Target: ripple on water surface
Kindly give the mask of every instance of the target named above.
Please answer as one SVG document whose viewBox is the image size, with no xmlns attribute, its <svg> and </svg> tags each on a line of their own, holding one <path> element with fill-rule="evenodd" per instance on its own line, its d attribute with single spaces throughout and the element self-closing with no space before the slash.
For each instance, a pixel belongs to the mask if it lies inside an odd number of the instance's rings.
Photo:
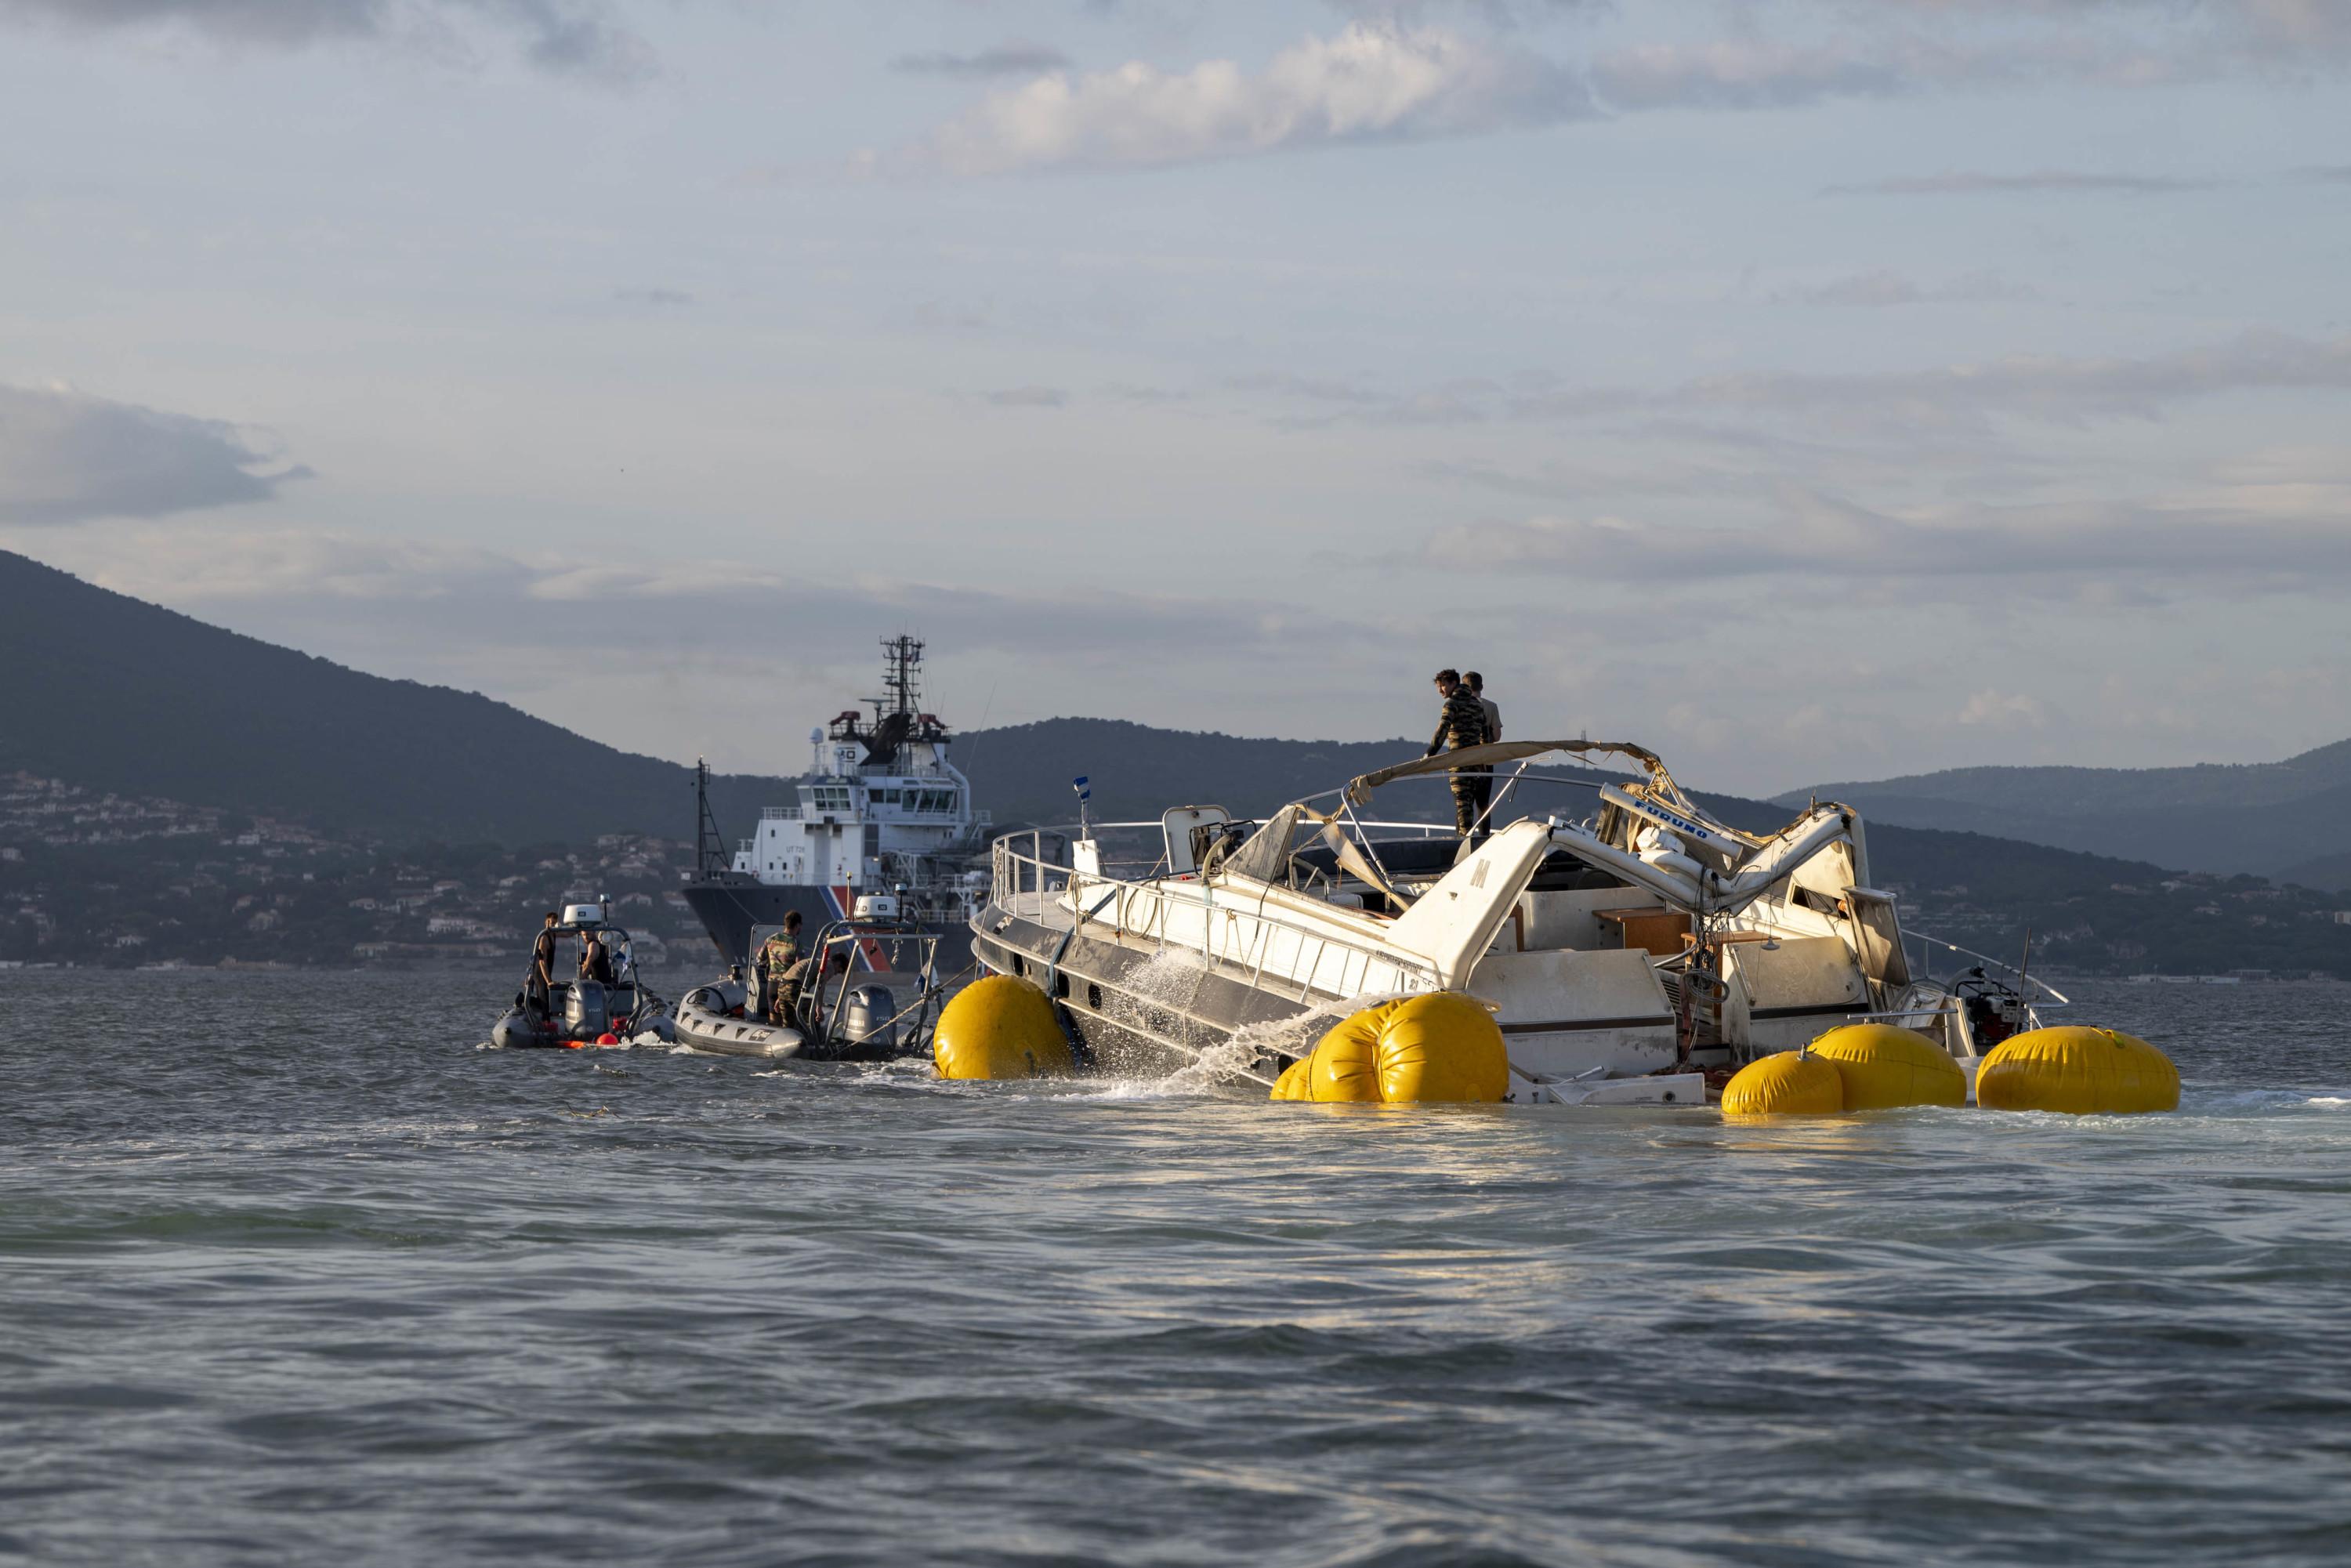
<svg viewBox="0 0 2351 1568">
<path fill-rule="evenodd" d="M 937 1086 L 911 1068 L 777 1067 L 671 1054 L 479 1052 L 496 988 L 475 977 L 1 974 L 0 1241 L 11 1332 L 0 1344 L 0 1548 L 53 1562 L 444 1561 L 1296 1563 L 2339 1561 L 2351 1552 L 2351 1393 L 2337 1332 L 2351 1273 L 2351 1084 L 2342 988 L 2278 986 L 2199 992 L 2091 986 L 2080 1014 L 2148 1035 L 2179 1060 L 2189 1084 L 2178 1116 L 2083 1119 L 1933 1110 L 1756 1125 L 1684 1110 L 1383 1110 L 1284 1105 L 1152 1082 Z"/>
</svg>

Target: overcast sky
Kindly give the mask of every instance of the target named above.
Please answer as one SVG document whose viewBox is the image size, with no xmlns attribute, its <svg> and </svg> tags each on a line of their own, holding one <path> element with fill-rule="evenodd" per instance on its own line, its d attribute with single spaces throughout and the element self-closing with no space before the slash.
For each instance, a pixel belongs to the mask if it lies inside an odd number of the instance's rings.
<svg viewBox="0 0 2351 1568">
<path fill-rule="evenodd" d="M 1752 791 L 1980 762 L 2263 761 L 2351 735 L 2351 11 L 2346 0 L 1427 0 L 1399 4 L 734 0 L 0 0 L 0 545 L 210 621 L 376 672 L 475 688 L 619 746 L 735 768 L 797 768 L 808 727 L 874 687 L 878 637 L 908 628 L 930 638 L 933 706 L 963 728 L 1078 713 L 1248 734 L 1354 739 L 1427 732 L 1437 664 L 1482 668 L 1517 737 L 1581 732 L 1646 741 L 1697 783 Z"/>
</svg>

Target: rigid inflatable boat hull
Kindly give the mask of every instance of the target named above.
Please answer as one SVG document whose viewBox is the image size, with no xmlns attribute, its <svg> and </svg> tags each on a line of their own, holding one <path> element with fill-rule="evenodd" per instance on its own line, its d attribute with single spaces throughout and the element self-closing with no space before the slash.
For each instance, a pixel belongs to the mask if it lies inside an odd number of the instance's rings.
<svg viewBox="0 0 2351 1568">
<path fill-rule="evenodd" d="M 513 1009 L 499 1019 L 491 1031 L 491 1044 L 501 1049 L 569 1049 L 578 1046 L 592 1046 L 603 1033 L 614 1033 L 622 1044 L 667 1043 L 671 1037 L 674 1020 L 664 1011 L 632 1026 L 625 1035 L 615 1030 L 599 1030 L 597 1034 L 584 1037 L 573 1034 L 559 1024 Z"/>
<path fill-rule="evenodd" d="M 518 1009 L 513 1009 L 500 1019 L 490 1032 L 492 1044 L 501 1049 L 567 1049 L 577 1043 L 548 1019 L 532 1018 Z"/>
<path fill-rule="evenodd" d="M 740 986 L 722 985 L 696 988 L 679 1003 L 673 1019 L 673 1039 L 675 1045 L 707 1053 L 778 1060 L 800 1056 L 806 1043 L 800 1030 L 787 1025 L 778 1025 L 743 1015 Z"/>
<path fill-rule="evenodd" d="M 693 990 L 677 1007 L 673 1023 L 674 1043 L 697 1051 L 776 1060 L 791 1059 L 834 1061 L 885 1061 L 902 1054 L 894 1032 L 886 1029 L 872 1034 L 860 1033 L 811 1039 L 798 1027 L 768 1023 L 746 1013 L 745 989 L 739 982 L 724 981 Z M 835 998 L 835 1006 L 849 1008 L 850 1028 L 856 1029 L 858 998 Z M 881 993 L 883 1018 L 893 1012 L 886 991 Z"/>
</svg>

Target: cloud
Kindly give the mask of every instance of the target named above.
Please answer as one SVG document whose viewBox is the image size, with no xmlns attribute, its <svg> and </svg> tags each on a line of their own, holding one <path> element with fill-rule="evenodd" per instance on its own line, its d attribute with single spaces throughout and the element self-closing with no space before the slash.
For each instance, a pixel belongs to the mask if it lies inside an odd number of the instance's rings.
<svg viewBox="0 0 2351 1568">
<path fill-rule="evenodd" d="M 1556 17 L 1605 14 L 1614 0 L 1327 0 L 1332 8 L 1355 20 L 1418 25 L 1435 15 L 1450 13 L 1468 15 L 1494 29 L 1504 30 L 1536 25 Z"/>
<path fill-rule="evenodd" d="M 282 482 L 309 474 L 300 466 L 272 473 L 256 472 L 270 459 L 232 424 L 105 400 L 60 388 L 33 389 L 0 386 L 0 522 L 50 526 L 101 517 L 152 517 L 192 509 L 269 500 Z"/>
<path fill-rule="evenodd" d="M 1552 572 L 1595 580 L 1639 583 L 1658 580 L 1723 581 L 1779 576 L 1832 581 L 1928 583 L 1973 595 L 1995 581 L 2003 594 L 2037 598 L 2053 593 L 2146 598 L 2190 583 L 2204 592 L 2223 585 L 2243 591 L 2341 591 L 2351 585 L 2351 486 L 2333 509 L 2301 515 L 2138 502 L 1971 508 L 1900 518 L 1819 493 L 1785 492 L 1775 518 L 1751 527 L 1670 527 L 1611 517 L 1472 521 L 1438 531 L 1425 551 L 1427 560 L 1505 574 Z"/>
<path fill-rule="evenodd" d="M 2158 194 L 2212 189 L 2220 183 L 2211 180 L 2130 174 L 2046 170 L 2026 173 L 1999 174 L 1971 172 L 1953 172 L 1927 176 L 1901 177 L 1823 187 L 1823 195 L 1870 194 L 2097 193 Z"/>
<path fill-rule="evenodd" d="M 1130 383 L 1109 383 L 1099 389 L 1100 394 L 1109 401 L 1133 405 L 1161 406 L 1187 402 L 1194 394 L 1185 390 L 1146 384 Z"/>
<path fill-rule="evenodd" d="M 2051 61 L 2123 84 L 2209 79 L 2231 72 L 2306 78 L 2351 61 L 2351 10 L 2335 0 L 1846 0 L 1843 9 L 1849 28 L 1969 20 L 2022 50 L 2038 50 Z"/>
<path fill-rule="evenodd" d="M 895 155 L 869 155 L 868 166 L 975 176 L 1050 168 L 1154 167 L 1320 145 L 1458 135 L 1588 118 L 1594 109 L 1576 74 L 1527 52 L 1474 42 L 1447 30 L 1354 23 L 1331 37 L 1305 37 L 1251 75 L 1232 60 L 1211 60 L 1176 73 L 1137 60 L 1103 72 L 1050 74 L 990 93 L 970 110 Z"/>
<path fill-rule="evenodd" d="M 0 13 L 55 20 L 93 29 L 179 23 L 229 39 L 294 47 L 329 37 L 372 35 L 383 26 L 390 8 L 385 0 L 0 0 Z"/>
<path fill-rule="evenodd" d="M 1266 392 L 1311 402 L 1357 406 L 1384 405 L 1394 401 L 1389 394 L 1370 388 L 1333 379 L 1308 378 L 1287 372 L 1265 372 L 1228 378 L 1224 384 L 1232 391 Z"/>
<path fill-rule="evenodd" d="M 1039 385 L 1030 385 L 985 392 L 981 395 L 985 402 L 998 407 L 1058 408 L 1065 406 L 1070 402 L 1070 395 L 1061 389 Z"/>
<path fill-rule="evenodd" d="M 859 154 L 858 170 L 982 176 L 1047 168 L 1145 168 L 1333 143 L 1414 140 L 1555 126 L 1614 112 L 1782 110 L 1837 100 L 2060 83 L 2147 88 L 2242 77 L 2314 79 L 2351 67 L 2351 7 L 2337 0 L 1825 0 L 1827 26 L 1806 37 L 1799 22 L 1766 29 L 1728 1 L 1715 8 L 1716 33 L 1600 49 L 1579 62 L 1552 58 L 1521 46 L 1516 29 L 1539 16 L 1609 7 L 1520 0 L 1333 0 L 1353 20 L 1335 36 L 1305 37 L 1252 73 L 1228 58 L 1173 71 L 1139 59 L 1108 70 L 1076 74 L 1050 49 L 1035 56 L 1042 74 L 1002 89 L 906 147 Z M 1850 193 L 2064 191 L 2155 192 L 2199 188 L 2208 181 L 2053 171 L 2018 175 L 1956 173 L 1830 188 Z M 974 76 L 1019 75 L 1030 46 L 976 54 L 902 56 L 900 68 Z M 1474 36 L 1427 22 L 1441 13 L 1481 23 Z M 1616 7 L 1646 20 L 1665 11 Z"/>
<path fill-rule="evenodd" d="M 2045 727 L 2051 721 L 2051 710 L 2042 699 L 2026 694 L 2003 694 L 1991 688 L 1972 693 L 1957 716 L 1959 724 L 1990 727 L 2028 727 L 2037 729 Z"/>
<path fill-rule="evenodd" d="M 962 78 L 993 78 L 1038 74 L 1066 70 L 1074 63 L 1060 50 L 1043 45 L 1013 43 L 969 54 L 937 52 L 903 54 L 891 60 L 891 68 L 904 73 L 940 75 Z"/>
<path fill-rule="evenodd" d="M 1852 8 L 1829 37 L 1801 42 L 1740 28 L 1718 38 L 1640 45 L 1601 54 L 1591 64 L 1591 82 L 1600 100 L 1618 111 L 1679 110 L 1750 110 L 1799 108 L 1835 99 L 2001 88 L 2050 80 L 2143 86 L 2214 72 L 2221 63 L 2215 51 L 2168 37 L 2152 46 L 2135 32 L 2097 31 L 2098 5 L 2022 6 L 2026 16 L 2059 26 L 1959 28 L 1917 25 L 1948 23 L 1946 8 L 1871 5 Z"/>
<path fill-rule="evenodd" d="M 1404 394 L 1336 379 L 1302 377 L 1284 371 L 1228 378 L 1224 384 L 1228 390 L 1268 394 L 1316 406 L 1316 413 L 1279 416 L 1272 422 L 1282 428 L 1311 429 L 1343 423 L 1391 425 L 1439 425 L 1478 423 L 1495 416 L 1505 391 L 1501 383 L 1483 378 L 1463 379 Z"/>
<path fill-rule="evenodd" d="M 1923 303 L 2019 301 L 2038 298 L 2038 291 L 2028 286 L 2011 282 L 1995 271 L 1977 271 L 1934 285 L 1922 285 L 1890 270 L 1881 269 L 1809 285 L 1792 286 L 1771 295 L 1776 301 L 1815 306 L 1851 307 L 1878 307 Z"/>
<path fill-rule="evenodd" d="M 445 39 L 454 28 L 478 22 L 520 37 L 525 57 L 543 69 L 621 83 L 642 79 L 658 69 L 653 49 L 642 37 L 614 22 L 603 0 L 0 0 L 0 17 L 20 17 L 91 32 L 170 27 L 193 31 L 224 44 L 297 48 L 335 40 L 383 40 L 431 46 Z"/>
<path fill-rule="evenodd" d="M 658 63 L 651 46 L 640 36 L 608 20 L 601 7 L 580 0 L 465 0 L 465 5 L 526 34 L 528 57 L 549 71 L 576 74 L 621 84 L 644 80 L 658 73 Z"/>
<path fill-rule="evenodd" d="M 2072 423 L 2094 417 L 2153 417 L 2168 403 L 2247 390 L 2351 390 L 2351 336 L 2317 340 L 2273 332 L 2248 332 L 2220 342 L 2142 357 L 2072 358 L 2044 355 L 2014 355 L 1915 371 L 1730 374 L 1692 382 L 1655 400 L 1663 406 L 1732 410 L 1775 414 L 1826 410 L 1864 413 L 1878 420 L 2018 417 Z"/>
<path fill-rule="evenodd" d="M 1061 658 L 1071 645 L 1111 647 L 1155 660 L 1210 644 L 1228 653 L 1312 646 L 1317 639 L 1352 640 L 1343 624 L 1291 603 L 1221 595 L 1204 600 L 1096 589 L 1082 595 L 1008 593 L 934 584 L 899 577 L 815 582 L 767 563 L 716 560 L 666 562 L 654 556 L 605 567 L 468 546 L 318 529 L 227 528 L 201 533 L 128 524 L 57 562 L 115 591 L 192 611 L 265 610 L 276 624 L 315 628 L 377 624 L 402 646 L 566 647 L 584 615 L 627 614 L 640 624 L 639 652 L 647 658 L 687 649 L 761 655 L 822 643 L 863 646 L 873 626 L 915 625 L 954 645 Z M 692 613 L 648 613 L 664 602 Z"/>
<path fill-rule="evenodd" d="M 1462 380 L 1398 393 L 1374 385 L 1273 375 L 1228 381 L 1231 388 L 1286 397 L 1315 408 L 1314 414 L 1276 421 L 1287 424 L 1453 423 L 1500 420 L 1558 422 L 1630 416 L 1673 419 L 1738 417 L 1761 421 L 1838 415 L 1880 430 L 1917 431 L 1938 425 L 1982 425 L 1998 419 L 2076 424 L 2096 418 L 2153 418 L 2168 406 L 2189 399 L 2257 390 L 2351 391 L 2351 335 L 2318 340 L 2270 331 L 2250 331 L 2221 341 L 2140 357 L 2013 355 L 1907 371 L 1729 372 L 1656 390 Z M 1970 275 L 1948 286 L 1987 295 L 1997 285 L 1986 275 Z M 1884 283 L 1844 281 L 1856 297 L 1888 291 Z"/>
<path fill-rule="evenodd" d="M 2325 61 L 2351 60 L 2351 8 L 2335 0 L 2224 0 L 2217 8 L 2235 25 L 2242 52 L 2273 57 L 2292 66 L 2306 68 Z"/>
<path fill-rule="evenodd" d="M 1220 586 L 1203 593 L 1066 586 L 997 592 L 912 579 L 889 561 L 872 578 L 815 578 L 775 561 L 640 552 L 611 567 L 584 569 L 555 553 L 502 551 L 335 530 L 120 523 L 41 535 L 38 555 L 92 581 L 224 626 L 377 674 L 475 689 L 629 750 L 767 771 L 803 767 L 805 727 L 868 685 L 875 635 L 907 629 L 931 640 L 930 706 L 966 728 L 1082 712 L 1270 733 L 1328 734 L 1331 716 L 1319 699 L 1266 688 L 1264 674 L 1336 660 L 1351 680 L 1405 694 L 1405 711 L 1419 718 L 1420 665 L 1437 653 L 1395 641 L 1416 631 L 1409 610 L 1374 622 L 1315 608 L 1271 584 L 1259 598 Z M 627 626 L 627 657 L 580 659 L 581 627 Z M 761 719 L 745 723 L 742 691 L 773 694 Z M 1256 693 L 1244 709 L 1233 706 L 1232 692 Z"/>
<path fill-rule="evenodd" d="M 1985 65 L 1948 50 L 1928 60 L 1922 46 L 1893 50 L 1851 43 L 1805 47 L 1750 37 L 1700 43 L 1640 46 L 1606 54 L 1593 61 L 1590 79 L 1599 99 L 1619 111 L 1688 109 L 1744 110 L 1799 107 L 1830 98 L 1886 96 L 1908 90 L 1923 78 L 1944 79 L 1987 73 Z"/>
</svg>

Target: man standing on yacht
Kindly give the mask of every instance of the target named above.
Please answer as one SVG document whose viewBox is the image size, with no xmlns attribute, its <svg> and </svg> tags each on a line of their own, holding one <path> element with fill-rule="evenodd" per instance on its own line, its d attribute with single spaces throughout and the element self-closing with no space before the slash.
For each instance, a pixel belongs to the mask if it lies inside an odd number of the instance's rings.
<svg viewBox="0 0 2351 1568">
<path fill-rule="evenodd" d="M 1433 757 L 1445 750 L 1456 750 L 1482 744 L 1486 738 L 1484 709 L 1456 670 L 1448 667 L 1438 672 L 1434 681 L 1443 702 L 1439 723 L 1425 756 Z M 1479 819 L 1477 775 L 1468 769 L 1454 769 L 1448 779 L 1456 810 L 1458 833 L 1466 838 L 1473 832 Z"/>
<path fill-rule="evenodd" d="M 1464 673 L 1463 681 L 1479 703 L 1486 717 L 1484 740 L 1488 745 L 1499 742 L 1502 737 L 1498 704 L 1486 697 L 1482 676 L 1479 672 L 1471 671 Z M 1478 810 L 1481 821 L 1490 810 L 1493 791 L 1493 768 L 1488 765 L 1472 770 L 1478 785 Z"/>
<path fill-rule="evenodd" d="M 1485 743 L 1490 744 L 1499 742 L 1503 737 L 1498 704 L 1486 697 L 1482 676 L 1478 671 L 1466 672 L 1462 678 L 1479 705 L 1486 717 Z"/>
</svg>

